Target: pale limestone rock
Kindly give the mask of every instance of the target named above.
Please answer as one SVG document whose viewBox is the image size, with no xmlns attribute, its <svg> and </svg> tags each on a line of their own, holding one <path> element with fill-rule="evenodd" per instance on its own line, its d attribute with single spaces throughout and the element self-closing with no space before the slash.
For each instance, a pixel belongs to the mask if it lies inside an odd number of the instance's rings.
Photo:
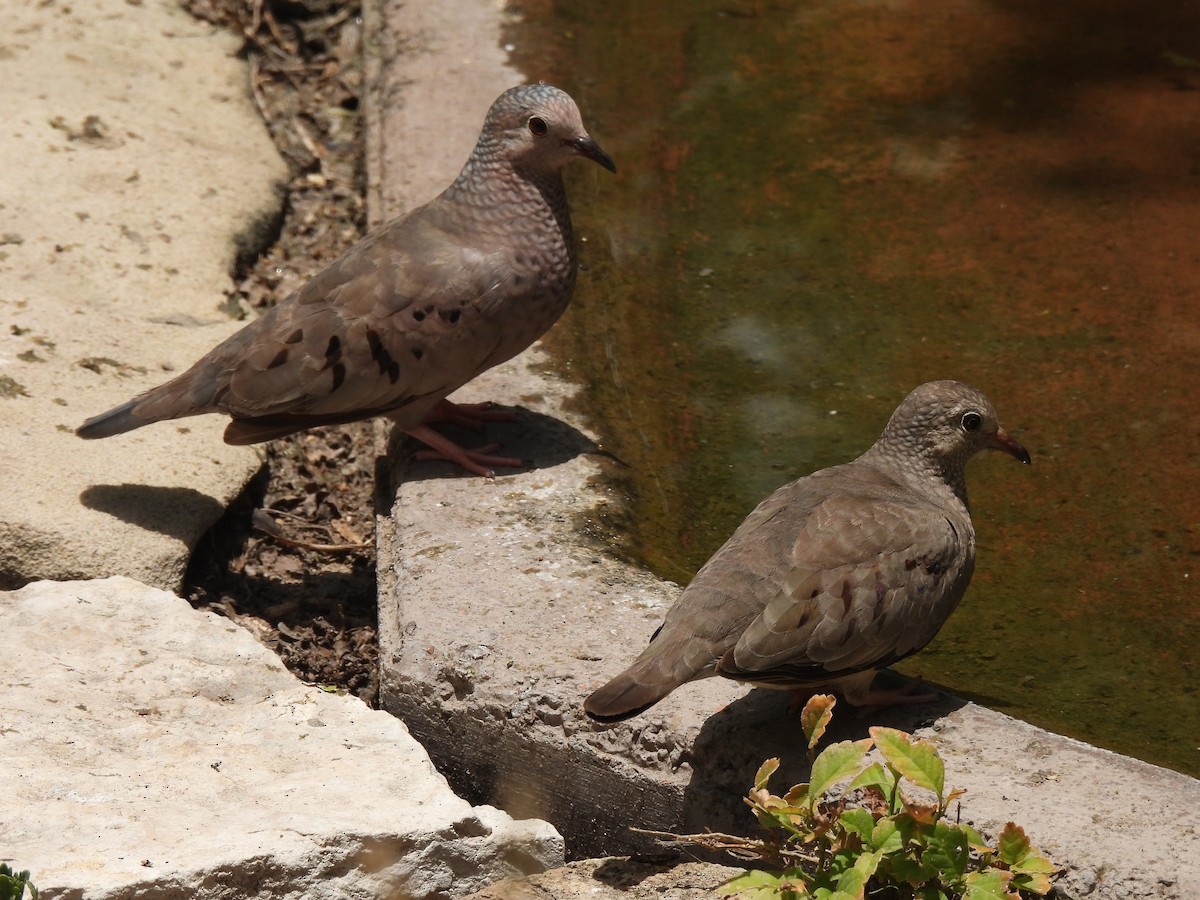
<svg viewBox="0 0 1200 900">
<path fill-rule="evenodd" d="M 89 582 L 39 582 L 0 596 L 0 653 L 5 714 L 0 732 L 0 834 L 4 835 L 3 855 L 17 868 L 29 868 L 44 897 L 139 898 L 246 896 L 270 898 L 456 897 L 504 877 L 538 872 L 562 861 L 562 838 L 541 820 L 516 821 L 492 807 L 474 807 L 454 796 L 401 721 L 352 699 L 302 684 L 244 630 L 217 616 L 195 611 L 184 600 L 123 577 Z"/>
<path fill-rule="evenodd" d="M 96 446 L 83 443 L 72 432 L 86 416 L 161 380 L 175 360 L 198 355 L 238 326 L 217 307 L 224 302 L 237 252 L 261 245 L 281 211 L 280 186 L 287 174 L 250 97 L 245 63 L 237 58 L 238 37 L 192 18 L 175 0 L 99 0 L 69 4 L 22 2 L 6 5 L 6 37 L 0 59 L 1 158 L 9 162 L 10 177 L 0 179 L 0 408 L 0 495 L 0 586 L 15 586 L 32 579 L 124 574 L 174 590 L 180 584 L 190 548 L 261 464 L 255 451 L 222 445 L 218 423 L 193 421 Z"/>
</svg>

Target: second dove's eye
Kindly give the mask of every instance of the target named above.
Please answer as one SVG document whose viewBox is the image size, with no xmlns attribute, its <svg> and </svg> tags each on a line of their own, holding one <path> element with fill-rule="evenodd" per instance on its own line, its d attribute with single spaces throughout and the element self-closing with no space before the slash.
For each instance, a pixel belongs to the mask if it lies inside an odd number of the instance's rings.
<svg viewBox="0 0 1200 900">
<path fill-rule="evenodd" d="M 961 422 L 962 428 L 966 431 L 972 433 L 978 431 L 982 424 L 982 418 L 978 413 L 972 412 L 968 412 L 963 415 Z"/>
<path fill-rule="evenodd" d="M 533 116 L 528 121 L 528 128 L 531 134 L 539 137 L 544 135 L 548 132 L 548 127 L 545 120 L 538 116 Z"/>
</svg>

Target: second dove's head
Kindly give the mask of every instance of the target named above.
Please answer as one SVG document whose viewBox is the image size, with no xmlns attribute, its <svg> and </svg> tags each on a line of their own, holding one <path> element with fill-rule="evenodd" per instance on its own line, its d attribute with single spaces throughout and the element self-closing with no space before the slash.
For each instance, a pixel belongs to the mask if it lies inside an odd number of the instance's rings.
<svg viewBox="0 0 1200 900">
<path fill-rule="evenodd" d="M 996 413 L 985 395 L 970 385 L 955 381 L 934 381 L 922 385 L 913 390 L 898 407 L 885 428 L 880 440 L 894 456 L 926 458 L 958 472 L 971 457 L 985 450 L 1000 450 L 1027 464 L 1031 461 L 1028 452 L 1000 427 Z"/>
</svg>

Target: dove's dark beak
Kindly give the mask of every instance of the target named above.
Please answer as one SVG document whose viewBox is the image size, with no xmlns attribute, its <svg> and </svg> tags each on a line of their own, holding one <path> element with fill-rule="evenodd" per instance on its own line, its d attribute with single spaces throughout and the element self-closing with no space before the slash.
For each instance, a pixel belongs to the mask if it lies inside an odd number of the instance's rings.
<svg viewBox="0 0 1200 900">
<path fill-rule="evenodd" d="M 594 140 L 587 136 L 583 136 L 571 141 L 567 141 L 575 150 L 580 155 L 597 163 L 611 172 L 616 173 L 616 167 L 613 161 L 599 146 Z"/>
<path fill-rule="evenodd" d="M 1027 465 L 1031 464 L 1031 458 L 1027 450 L 1020 444 L 1013 439 L 1004 431 L 1000 428 L 991 438 L 991 448 L 1007 453 Z"/>
</svg>

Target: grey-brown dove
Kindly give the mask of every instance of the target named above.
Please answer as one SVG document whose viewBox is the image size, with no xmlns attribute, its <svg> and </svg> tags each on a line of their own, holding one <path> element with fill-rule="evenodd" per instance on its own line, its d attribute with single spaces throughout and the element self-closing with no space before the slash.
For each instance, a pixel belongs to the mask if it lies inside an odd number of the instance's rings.
<svg viewBox="0 0 1200 900">
<path fill-rule="evenodd" d="M 807 691 L 832 690 L 859 707 L 919 699 L 900 692 L 871 691 L 875 672 L 920 650 L 932 639 L 962 598 L 974 569 L 975 539 L 967 501 L 965 466 L 980 451 L 997 448 L 1028 464 L 1029 453 L 1001 429 L 989 400 L 975 388 L 956 381 L 935 381 L 916 388 L 899 406 L 874 445 L 854 461 L 813 473 L 778 489 L 758 506 L 688 585 L 643 653 L 624 672 L 586 698 L 585 711 L 596 720 L 614 721 L 637 715 L 686 682 L 715 675 L 766 686 Z"/>
<path fill-rule="evenodd" d="M 230 444 L 253 444 L 313 427 L 387 415 L 403 430 L 470 471 L 488 476 L 492 465 L 521 465 L 521 461 L 463 449 L 427 424 L 439 418 L 461 418 L 466 409 L 446 402 L 447 395 L 484 371 L 515 356 L 551 327 L 567 307 L 576 277 L 576 257 L 561 170 L 579 155 L 616 172 L 612 161 L 585 131 L 575 102 L 560 89 L 537 83 L 507 90 L 491 105 L 475 148 L 456 180 L 434 200 L 384 224 L 279 304 L 210 351 L 182 375 L 84 423 L 76 433 L 83 438 L 104 438 L 162 420 L 215 412 L 232 416 L 223 438 Z"/>
</svg>

